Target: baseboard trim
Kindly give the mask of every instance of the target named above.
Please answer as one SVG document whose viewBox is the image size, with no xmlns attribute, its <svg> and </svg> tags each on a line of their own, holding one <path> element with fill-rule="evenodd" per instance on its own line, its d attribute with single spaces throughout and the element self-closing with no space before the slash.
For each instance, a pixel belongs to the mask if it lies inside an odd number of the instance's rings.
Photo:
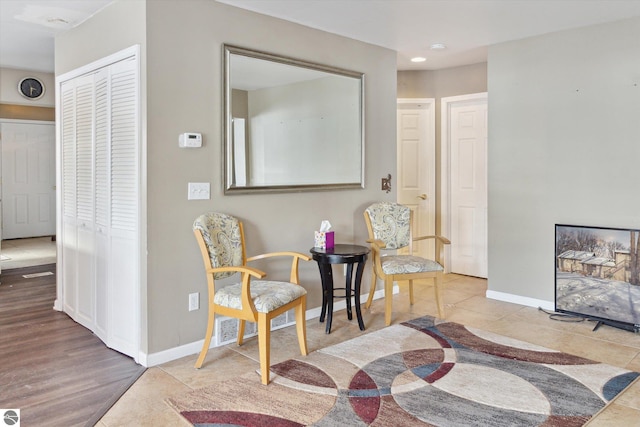
<svg viewBox="0 0 640 427">
<path fill-rule="evenodd" d="M 542 300 L 516 295 L 501 292 L 486 290 L 486 298 L 513 303 L 525 306 L 538 308 L 539 307 L 543 308 L 547 310 L 554 310 L 555 306 L 554 302 L 550 301 Z"/>
<path fill-rule="evenodd" d="M 150 367 L 159 365 L 188 356 L 196 354 L 200 352 L 204 343 L 204 339 L 200 340 L 158 352 L 149 354 L 141 352 L 137 360 L 138 363 L 145 367 Z M 321 313 L 321 307 L 317 307 L 306 311 L 306 321 L 319 318 Z M 334 302 L 334 311 L 342 310 L 346 308 L 346 301 L 345 299 Z M 374 293 L 374 301 L 384 297 L 384 290 L 380 289 Z M 398 285 L 394 285 L 393 290 L 393 294 L 399 293 Z M 364 294 L 361 297 L 361 303 L 365 303 L 367 295 Z M 210 348 L 215 348 L 214 344 L 215 340 L 211 340 Z"/>
</svg>

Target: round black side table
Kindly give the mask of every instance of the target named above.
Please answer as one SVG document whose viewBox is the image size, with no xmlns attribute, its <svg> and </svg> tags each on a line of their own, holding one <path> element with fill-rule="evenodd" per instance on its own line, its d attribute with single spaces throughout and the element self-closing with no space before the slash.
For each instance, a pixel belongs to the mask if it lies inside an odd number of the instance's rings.
<svg viewBox="0 0 640 427">
<path fill-rule="evenodd" d="M 360 292 L 362 275 L 367 258 L 370 249 L 364 246 L 348 244 L 335 244 L 334 248 L 328 249 L 315 248 L 309 249 L 313 259 L 318 263 L 323 290 L 322 308 L 320 318 L 320 322 L 324 322 L 326 314 L 327 321 L 326 324 L 326 333 L 329 334 L 331 330 L 334 298 L 345 298 L 346 302 L 348 319 L 352 320 L 351 298 L 353 267 L 357 263 L 355 279 L 353 288 L 354 292 L 356 314 L 360 330 L 365 329 L 361 314 L 360 299 Z M 334 288 L 333 283 L 332 264 L 346 264 L 347 267 L 345 288 Z M 346 294 L 335 296 L 334 293 L 335 289 L 340 290 L 344 290 Z"/>
</svg>

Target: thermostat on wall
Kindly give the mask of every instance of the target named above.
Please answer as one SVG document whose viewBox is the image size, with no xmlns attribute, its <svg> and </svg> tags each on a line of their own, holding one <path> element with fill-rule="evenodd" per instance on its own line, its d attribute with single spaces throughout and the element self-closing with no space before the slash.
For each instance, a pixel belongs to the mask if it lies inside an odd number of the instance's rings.
<svg viewBox="0 0 640 427">
<path fill-rule="evenodd" d="M 202 135 L 199 133 L 184 133 L 179 135 L 179 147 L 184 148 L 197 148 L 202 147 Z"/>
</svg>

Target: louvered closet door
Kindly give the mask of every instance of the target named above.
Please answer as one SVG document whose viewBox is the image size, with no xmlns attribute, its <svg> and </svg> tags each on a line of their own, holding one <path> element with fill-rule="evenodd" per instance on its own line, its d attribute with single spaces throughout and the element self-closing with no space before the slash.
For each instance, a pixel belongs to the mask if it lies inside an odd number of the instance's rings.
<svg viewBox="0 0 640 427">
<path fill-rule="evenodd" d="M 62 267 L 64 311 L 77 321 L 93 331 L 109 347 L 136 358 L 139 350 L 139 188 L 140 177 L 138 112 L 139 88 L 136 57 L 130 57 L 61 84 L 62 188 Z"/>
<path fill-rule="evenodd" d="M 109 68 L 98 71 L 94 76 L 95 88 L 95 140 L 94 163 L 94 189 L 93 196 L 95 207 L 95 281 L 96 299 L 95 334 L 108 345 L 109 335 L 109 317 L 108 313 L 109 301 L 109 260 L 107 256 L 109 249 L 109 176 L 110 172 L 109 165 L 109 150 L 111 134 L 111 127 L 109 75 Z"/>
<path fill-rule="evenodd" d="M 76 206 L 77 228 L 77 251 L 76 255 L 77 265 L 77 306 L 76 321 L 92 329 L 94 325 L 96 308 L 95 289 L 95 261 L 94 210 L 93 195 L 94 191 L 93 180 L 94 129 L 95 119 L 94 76 L 90 75 L 81 79 L 76 86 L 76 149 L 75 153 L 76 165 Z"/>
<path fill-rule="evenodd" d="M 70 81 L 61 85 L 60 108 L 61 161 L 62 219 L 62 229 L 59 238 L 62 244 L 60 253 L 58 255 L 58 260 L 61 265 L 59 276 L 63 285 L 63 311 L 75 319 L 77 302 L 77 278 L 76 271 L 77 267 L 76 198 L 76 167 L 75 150 L 76 128 L 76 100 L 75 93 L 76 81 Z"/>
<path fill-rule="evenodd" d="M 81 77 L 63 85 L 62 98 L 62 176 L 63 192 L 62 253 L 64 293 L 64 309 L 75 321 L 89 328 L 93 328 L 95 312 L 95 299 L 93 259 L 94 248 L 93 225 L 93 203 L 91 195 L 93 191 L 92 171 L 94 111 L 93 75 Z"/>
<path fill-rule="evenodd" d="M 136 61 L 129 59 L 110 66 L 111 108 L 111 138 L 109 166 L 110 167 L 108 200 L 109 206 L 109 250 L 108 254 L 109 266 L 109 338 L 108 345 L 127 355 L 136 355 L 139 331 L 133 315 L 138 312 L 139 302 L 137 298 L 139 285 L 139 225 L 139 148 L 138 109 L 139 105 L 137 67 Z"/>
</svg>

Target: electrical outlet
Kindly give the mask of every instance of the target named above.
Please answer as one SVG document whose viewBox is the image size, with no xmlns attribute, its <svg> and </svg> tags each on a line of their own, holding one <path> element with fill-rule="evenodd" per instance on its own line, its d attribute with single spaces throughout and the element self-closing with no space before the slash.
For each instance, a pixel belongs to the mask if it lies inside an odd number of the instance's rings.
<svg viewBox="0 0 640 427">
<path fill-rule="evenodd" d="M 189 311 L 199 310 L 199 293 L 197 292 L 189 294 Z"/>
</svg>

